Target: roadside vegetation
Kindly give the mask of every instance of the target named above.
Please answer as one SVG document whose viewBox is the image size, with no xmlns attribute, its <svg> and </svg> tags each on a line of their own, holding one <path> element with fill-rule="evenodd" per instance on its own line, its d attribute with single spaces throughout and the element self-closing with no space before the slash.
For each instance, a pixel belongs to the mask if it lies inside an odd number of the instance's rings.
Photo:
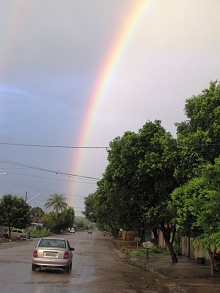
<svg viewBox="0 0 220 293">
<path fill-rule="evenodd" d="M 4 225 L 4 226 L 8 227 L 8 235 L 10 239 L 10 234 L 13 227 L 26 228 L 30 226 L 31 224 L 31 211 L 30 213 L 31 207 L 25 201 L 23 198 L 19 198 L 19 197 L 8 194 L 3 196 L 1 201 L 0 202 L 0 225 Z"/>
<path fill-rule="evenodd" d="M 23 229 L 32 237 L 41 237 L 50 235 L 52 233 L 60 233 L 68 229 L 69 227 L 73 227 L 74 223 L 75 214 L 73 208 L 68 206 L 66 202 L 66 198 L 62 195 L 57 194 L 51 195 L 45 205 L 48 208 L 52 207 L 55 211 L 52 211 L 47 214 L 45 214 L 41 208 L 37 207 L 31 208 L 31 206 L 22 198 L 8 194 L 3 196 L 0 202 L 0 225 L 8 227 L 9 231 L 8 237 L 10 238 L 10 233 L 13 227 Z M 39 223 L 35 223 L 35 229 L 31 228 L 32 220 L 34 218 L 36 218 L 37 222 L 40 217 L 43 223 L 43 229 L 40 229 Z"/>
<path fill-rule="evenodd" d="M 141 257 L 145 256 L 146 258 L 147 253 L 146 249 L 127 249 L 126 252 L 130 257 Z M 156 255 L 160 254 L 161 255 L 168 255 L 169 253 L 168 251 L 163 249 L 159 249 L 158 247 L 154 247 L 148 250 L 148 255 L 151 256 L 156 254 Z"/>
<path fill-rule="evenodd" d="M 177 263 L 178 244 L 174 244 L 176 232 L 180 236 L 196 237 L 195 245 L 202 245 L 207 249 L 211 262 L 211 275 L 214 275 L 213 264 L 214 256 L 217 249 L 220 249 L 220 186 L 220 96 L 220 82 L 210 82 L 209 88 L 203 90 L 201 94 L 192 97 L 186 100 L 185 109 L 186 120 L 176 124 L 176 138 L 164 129 L 160 120 L 146 122 L 138 132 L 126 131 L 122 137 L 117 137 L 109 143 L 108 156 L 108 164 L 102 178 L 98 183 L 97 190 L 85 198 L 85 214 L 88 219 L 96 223 L 100 229 L 108 231 L 117 239 L 121 228 L 125 231 L 134 230 L 138 231 L 140 237 L 144 240 L 144 230 L 151 229 L 154 234 L 154 243 L 157 247 L 158 229 L 162 232 L 168 250 L 171 256 L 172 263 Z"/>
<path fill-rule="evenodd" d="M 29 232 L 31 237 L 34 238 L 38 238 L 50 236 L 50 234 L 47 229 L 43 228 L 42 229 L 38 229 L 30 231 Z"/>
<path fill-rule="evenodd" d="M 162 125 L 161 120 L 147 121 L 137 132 L 127 131 L 120 137 L 114 138 L 110 143 L 107 152 L 108 164 L 101 178 L 98 182 L 96 191 L 85 197 L 85 214 L 87 222 L 79 220 L 76 225 L 74 208 L 68 206 L 65 197 L 61 194 L 51 195 L 44 206 L 54 210 L 45 215 L 38 207 L 33 211 L 28 203 L 23 199 L 9 194 L 3 196 L 0 202 L 0 225 L 8 226 L 10 231 L 13 227 L 26 228 L 30 226 L 32 218 L 37 215 L 43 219 L 45 230 L 54 233 L 59 233 L 75 225 L 82 229 L 90 229 L 96 227 L 103 231 L 108 231 L 117 240 L 121 230 L 126 231 L 134 230 L 138 231 L 138 236 L 144 241 L 144 231 L 148 229 L 154 232 L 154 245 L 158 246 L 158 231 L 162 232 L 166 246 L 173 264 L 178 262 L 179 245 L 177 239 L 182 236 L 195 237 L 194 246 L 202 245 L 207 249 L 211 263 L 211 275 L 214 276 L 214 258 L 216 251 L 220 250 L 220 128 L 220 83 L 216 81 L 209 84 L 209 88 L 205 89 L 201 93 L 186 100 L 184 111 L 186 116 L 186 121 L 176 123 L 176 137 L 172 136 Z M 37 229 L 35 233 L 46 233 L 42 231 Z"/>
<path fill-rule="evenodd" d="M 0 225 L 5 226 L 10 228 L 10 232 L 13 227 L 17 228 L 24 229 L 27 235 L 28 235 L 32 238 L 37 238 L 44 237 L 67 232 L 68 228 L 74 227 L 79 230 L 82 231 L 96 228 L 96 224 L 90 221 L 84 217 L 75 217 L 74 209 L 66 204 L 66 198 L 61 194 L 57 194 L 51 195 L 45 205 L 46 208 L 51 208 L 54 210 L 45 214 L 43 210 L 39 207 L 32 207 L 22 198 L 18 198 L 17 196 L 13 196 L 9 194 L 10 195 L 4 195 L 0 203 Z M 35 227 L 31 227 L 31 223 Z M 10 238 L 10 235 L 7 236 Z"/>
</svg>

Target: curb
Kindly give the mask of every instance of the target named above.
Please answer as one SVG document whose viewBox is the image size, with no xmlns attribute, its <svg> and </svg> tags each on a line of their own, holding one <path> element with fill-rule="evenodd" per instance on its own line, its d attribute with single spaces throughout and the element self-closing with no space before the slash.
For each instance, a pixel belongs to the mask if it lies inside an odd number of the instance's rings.
<svg viewBox="0 0 220 293">
<path fill-rule="evenodd" d="M 169 289 L 169 293 L 187 293 L 187 291 L 183 288 L 177 284 L 173 282 L 168 283 L 170 284 L 166 284 L 165 282 L 164 286 L 165 286 Z M 156 270 L 148 265 L 146 268 L 150 271 L 156 275 L 157 275 L 162 278 L 165 279 L 168 277 L 160 273 Z"/>
<path fill-rule="evenodd" d="M 128 258 L 130 262 L 134 264 L 143 270 L 147 270 L 151 272 L 162 280 L 163 280 L 163 284 L 169 291 L 169 293 L 188 293 L 188 290 L 184 289 L 181 285 L 179 285 L 171 280 L 169 280 L 167 276 L 163 274 L 158 271 L 148 263 L 147 262 L 140 258 L 132 257 L 133 258 Z M 144 261 L 144 263 L 142 262 Z M 167 283 L 166 281 L 167 279 Z"/>
</svg>

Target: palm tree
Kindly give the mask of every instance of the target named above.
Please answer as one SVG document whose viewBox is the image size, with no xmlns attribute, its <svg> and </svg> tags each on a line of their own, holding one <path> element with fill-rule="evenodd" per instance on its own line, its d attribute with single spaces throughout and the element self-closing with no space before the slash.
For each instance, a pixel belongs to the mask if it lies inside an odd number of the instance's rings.
<svg viewBox="0 0 220 293">
<path fill-rule="evenodd" d="M 53 207 L 53 208 L 55 211 L 55 219 L 57 219 L 59 211 L 59 210 L 62 211 L 62 210 L 67 208 L 68 206 L 68 204 L 66 202 L 66 197 L 63 196 L 65 195 L 59 194 L 53 194 L 55 195 L 50 195 L 50 196 L 44 206 L 47 208 Z"/>
</svg>

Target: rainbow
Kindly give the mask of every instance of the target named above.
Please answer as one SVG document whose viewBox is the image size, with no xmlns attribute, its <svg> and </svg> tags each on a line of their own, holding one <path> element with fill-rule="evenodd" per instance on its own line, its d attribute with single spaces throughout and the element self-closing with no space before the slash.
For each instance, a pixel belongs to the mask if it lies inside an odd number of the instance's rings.
<svg viewBox="0 0 220 293">
<path fill-rule="evenodd" d="M 79 131 L 79 135 L 77 141 L 77 146 L 86 146 L 89 136 L 90 130 L 93 126 L 95 118 L 100 108 L 106 93 L 110 85 L 113 76 L 122 58 L 128 44 L 138 28 L 144 17 L 153 0 L 134 0 L 126 16 L 122 21 L 121 25 L 113 39 L 108 47 L 109 49 L 104 55 L 104 57 L 101 62 L 94 85 L 89 95 L 87 107 L 81 123 L 82 126 Z M 73 165 L 72 174 L 78 174 L 82 160 L 82 153 L 83 153 L 81 149 L 77 149 L 77 150 L 73 158 Z M 73 183 L 71 183 L 71 187 L 70 194 L 71 194 L 70 205 L 73 205 L 74 199 L 74 194 L 76 190 L 76 185 Z"/>
</svg>

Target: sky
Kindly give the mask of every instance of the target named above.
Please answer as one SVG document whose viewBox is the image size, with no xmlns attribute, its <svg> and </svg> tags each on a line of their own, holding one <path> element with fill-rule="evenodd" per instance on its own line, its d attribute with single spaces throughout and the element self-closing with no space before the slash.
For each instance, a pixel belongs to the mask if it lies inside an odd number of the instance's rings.
<svg viewBox="0 0 220 293">
<path fill-rule="evenodd" d="M 184 107 L 186 100 L 200 93 L 209 86 L 210 81 L 219 80 L 220 70 L 220 17 L 220 0 L 0 0 L 0 169 L 0 198 L 6 193 L 26 198 L 31 206 L 43 208 L 49 196 L 56 193 L 65 195 L 68 204 L 74 208 L 76 215 L 80 215 L 84 208 L 84 198 L 97 190 L 97 181 L 101 179 L 107 165 L 107 149 L 110 142 L 127 131 L 138 132 L 147 121 L 161 120 L 162 126 L 174 136 L 176 135 L 175 123 L 185 121 Z"/>
</svg>

